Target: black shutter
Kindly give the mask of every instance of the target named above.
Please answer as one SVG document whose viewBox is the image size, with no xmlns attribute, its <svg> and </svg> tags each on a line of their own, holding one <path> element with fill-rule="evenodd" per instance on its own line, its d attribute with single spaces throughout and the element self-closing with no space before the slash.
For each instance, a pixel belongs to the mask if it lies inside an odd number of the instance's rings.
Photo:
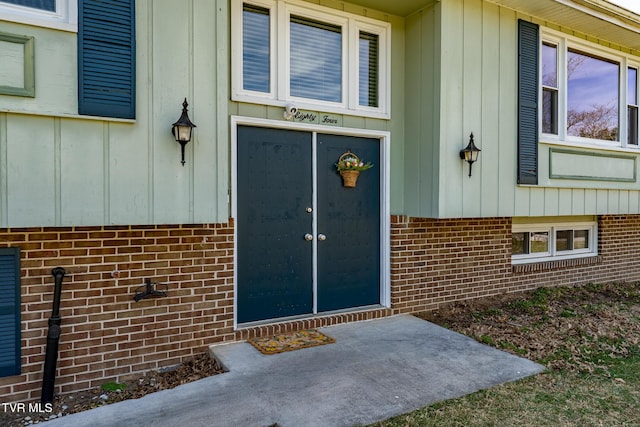
<svg viewBox="0 0 640 427">
<path fill-rule="evenodd" d="M 78 76 L 79 114 L 121 118 L 135 118 L 135 0 L 78 0 Z"/>
<path fill-rule="evenodd" d="M 539 80 L 538 75 L 539 71 L 539 36 L 538 25 L 519 19 L 518 34 L 518 176 L 517 183 L 537 185 L 538 181 L 537 163 L 538 159 L 538 100 Z"/>
<path fill-rule="evenodd" d="M 0 248 L 0 377 L 15 375 L 19 375 L 21 368 L 20 360 L 21 348 L 20 313 L 20 253 L 18 248 Z"/>
</svg>

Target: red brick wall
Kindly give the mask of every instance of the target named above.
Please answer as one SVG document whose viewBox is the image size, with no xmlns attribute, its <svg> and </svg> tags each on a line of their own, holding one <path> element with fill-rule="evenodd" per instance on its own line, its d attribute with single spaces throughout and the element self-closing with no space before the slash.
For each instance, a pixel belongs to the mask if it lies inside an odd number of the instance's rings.
<svg viewBox="0 0 640 427">
<path fill-rule="evenodd" d="M 51 314 L 54 284 L 51 269 L 57 266 L 65 267 L 66 275 L 63 281 L 60 313 L 62 320 L 55 393 L 90 388 L 110 379 L 115 380 L 154 368 L 176 364 L 188 356 L 204 351 L 209 344 L 234 339 L 233 322 L 233 223 L 209 225 L 136 226 L 0 229 L 0 246 L 17 246 L 21 247 L 22 331 L 22 375 L 0 379 L 0 401 L 26 401 L 40 397 L 42 374 L 49 318 Z M 146 278 L 168 285 L 168 297 L 133 302 L 134 290 L 143 284 Z"/>
<path fill-rule="evenodd" d="M 511 272 L 511 220 L 507 218 L 473 219 L 450 219 L 442 220 L 393 216 L 391 220 L 391 299 L 393 311 L 397 313 L 417 312 L 434 309 L 444 302 L 473 298 L 504 292 Z"/>
<path fill-rule="evenodd" d="M 391 223 L 391 299 L 394 313 L 417 312 L 434 309 L 443 303 L 505 293 L 529 290 L 544 286 L 579 285 L 594 282 L 640 280 L 640 263 L 636 260 L 640 249 L 640 215 L 611 215 L 600 217 L 598 223 L 599 247 L 598 256 L 572 260 L 547 262 L 515 266 L 511 266 L 511 218 L 499 218 L 439 220 L 393 216 Z"/>
<path fill-rule="evenodd" d="M 511 266 L 511 218 L 457 219 L 441 220 L 393 216 L 391 220 L 391 310 L 382 308 L 321 316 L 233 330 L 233 224 L 46 228 L 0 229 L 0 246 L 19 246 L 21 250 L 22 288 L 22 375 L 0 379 L 0 401 L 25 401 L 39 398 L 47 332 L 53 296 L 52 268 L 58 266 L 66 268 L 61 304 L 62 330 L 55 392 L 60 393 L 89 388 L 111 380 L 119 381 L 150 369 L 173 365 L 217 342 L 243 340 L 249 337 L 370 319 L 401 313 L 412 313 L 434 309 L 443 303 L 547 286 L 579 284 L 617 280 L 640 280 L 640 263 L 636 261 L 640 248 L 640 215 L 604 216 L 599 219 L 599 256 L 591 258 Z M 133 301 L 134 290 L 147 279 L 170 285 L 168 298 Z"/>
<path fill-rule="evenodd" d="M 576 265 L 572 268 L 564 267 L 561 262 L 555 263 L 541 263 L 542 268 L 535 271 L 527 271 L 523 268 L 515 269 L 513 280 L 518 282 L 527 289 L 542 286 L 554 286 L 604 282 L 611 281 L 631 281 L 640 280 L 640 264 L 637 260 L 637 255 L 640 250 L 640 215 L 608 215 L 599 217 L 598 224 L 598 257 L 583 265 Z"/>
</svg>

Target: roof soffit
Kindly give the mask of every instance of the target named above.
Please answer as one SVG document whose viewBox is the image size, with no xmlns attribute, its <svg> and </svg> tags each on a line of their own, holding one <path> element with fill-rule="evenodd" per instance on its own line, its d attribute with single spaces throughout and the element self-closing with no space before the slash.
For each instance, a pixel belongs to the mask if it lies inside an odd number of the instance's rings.
<svg viewBox="0 0 640 427">
<path fill-rule="evenodd" d="M 623 8 L 603 0 L 486 0 L 492 3 L 550 22 L 565 28 L 574 30 L 587 35 L 625 47 L 631 48 L 640 51 L 640 16 Z"/>
</svg>

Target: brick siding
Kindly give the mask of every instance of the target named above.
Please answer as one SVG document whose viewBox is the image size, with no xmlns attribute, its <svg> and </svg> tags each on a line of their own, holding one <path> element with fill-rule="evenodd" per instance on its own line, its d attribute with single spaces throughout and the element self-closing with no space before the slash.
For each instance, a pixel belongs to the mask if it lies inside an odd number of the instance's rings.
<svg viewBox="0 0 640 427">
<path fill-rule="evenodd" d="M 391 302 L 394 313 L 411 313 L 435 309 L 442 303 L 497 294 L 518 286 L 508 284 L 511 273 L 511 218 L 467 219 L 430 219 L 393 216 L 391 220 Z"/>
<path fill-rule="evenodd" d="M 62 328 L 57 366 L 56 393 L 85 389 L 154 368 L 176 364 L 187 357 L 203 351 L 211 344 L 235 339 L 233 325 L 233 223 L 209 225 L 137 226 L 0 229 L 0 247 L 15 246 L 21 247 L 22 375 L 0 378 L 0 401 L 26 401 L 40 397 L 48 322 L 52 308 L 54 281 L 50 271 L 57 266 L 65 267 L 60 309 Z M 168 297 L 134 302 L 133 297 L 136 288 L 142 285 L 147 277 L 153 281 L 168 284 Z"/>
<path fill-rule="evenodd" d="M 442 220 L 393 216 L 391 222 L 391 294 L 393 313 L 412 313 L 432 310 L 445 303 L 506 293 L 520 292 L 544 286 L 565 286 L 612 281 L 631 281 L 640 280 L 640 265 L 635 258 L 640 249 L 640 215 L 607 215 L 598 218 L 598 256 L 572 260 L 554 261 L 511 266 L 511 218 L 462 219 Z"/>
<path fill-rule="evenodd" d="M 247 327 L 234 331 L 233 222 L 226 224 L 0 229 L 0 247 L 17 246 L 21 247 L 22 301 L 22 375 L 0 379 L 0 401 L 25 401 L 39 398 L 46 345 L 47 323 L 51 313 L 53 293 L 52 267 L 61 266 L 66 269 L 60 310 L 62 325 L 55 393 L 62 393 L 94 387 L 108 381 L 120 381 L 150 369 L 174 365 L 216 343 L 243 340 L 251 337 L 377 318 L 395 314 L 428 311 L 448 302 L 533 289 L 542 286 L 573 285 L 595 282 L 640 279 L 640 265 L 635 258 L 640 251 L 640 215 L 612 215 L 599 217 L 599 256 L 575 260 L 555 261 L 511 266 L 511 218 L 456 219 L 432 219 L 391 216 L 391 309 L 373 308 Z M 169 285 L 167 298 L 133 301 L 134 291 L 148 279 Z"/>
</svg>

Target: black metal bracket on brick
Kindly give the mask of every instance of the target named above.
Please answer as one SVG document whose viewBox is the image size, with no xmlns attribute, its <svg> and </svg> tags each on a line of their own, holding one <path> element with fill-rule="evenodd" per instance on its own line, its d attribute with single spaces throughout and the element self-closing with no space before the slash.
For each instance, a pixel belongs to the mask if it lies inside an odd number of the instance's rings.
<svg viewBox="0 0 640 427">
<path fill-rule="evenodd" d="M 152 298 L 158 298 L 167 296 L 168 285 L 159 283 L 153 282 L 149 279 L 145 279 L 145 285 L 136 288 L 134 297 L 134 301 L 137 302 L 143 299 Z"/>
</svg>

